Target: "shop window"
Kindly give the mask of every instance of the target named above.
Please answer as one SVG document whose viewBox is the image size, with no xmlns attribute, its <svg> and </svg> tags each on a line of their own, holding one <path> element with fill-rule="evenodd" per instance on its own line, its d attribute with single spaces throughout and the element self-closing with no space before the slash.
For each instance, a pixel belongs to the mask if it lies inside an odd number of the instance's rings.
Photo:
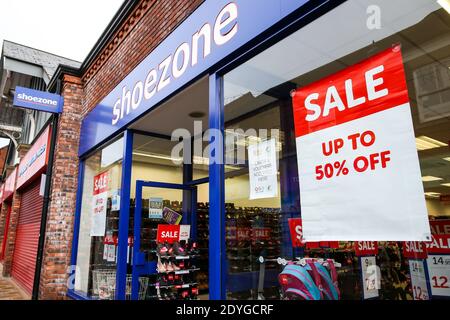
<svg viewBox="0 0 450 320">
<path fill-rule="evenodd" d="M 118 235 L 119 221 L 121 180 L 122 172 L 123 138 L 120 138 L 96 152 L 85 160 L 84 165 L 83 190 L 77 253 L 75 280 L 74 290 L 95 299 L 114 299 L 117 261 Z"/>
<path fill-rule="evenodd" d="M 432 273 L 425 281 L 429 284 L 419 292 L 412 259 L 403 254 L 406 243 L 389 241 L 377 242 L 377 249 L 367 257 L 359 257 L 354 242 L 326 242 L 294 248 L 291 237 L 288 219 L 302 217 L 300 184 L 297 165 L 297 155 L 303 151 L 297 149 L 291 92 L 312 84 L 391 48 L 401 48 L 404 69 L 424 192 L 432 234 L 450 233 L 445 226 L 449 226 L 450 212 L 448 202 L 450 191 L 449 111 L 450 97 L 450 48 L 447 40 L 450 36 L 450 15 L 434 1 L 409 1 L 349 1 L 340 6 L 224 75 L 225 130 L 227 134 L 225 176 L 227 267 L 227 298 L 232 299 L 267 299 L 296 298 L 286 293 L 285 283 L 280 275 L 285 266 L 277 261 L 278 257 L 294 262 L 304 257 L 330 258 L 340 265 L 337 271 L 341 299 L 386 299 L 401 300 L 426 299 L 430 296 L 450 295 L 440 290 L 432 275 L 436 270 L 430 257 L 422 261 Z M 376 286 L 367 288 L 364 278 L 372 264 L 376 264 Z M 411 203 L 404 197 L 398 197 L 401 206 L 408 207 Z M 258 170 L 265 170 L 263 183 L 258 183 Z M 380 10 L 365 10 L 373 4 Z M 371 16 L 370 12 L 379 12 L 381 17 Z M 260 150 L 264 150 L 265 157 L 260 157 Z M 259 169 L 256 164 L 266 164 Z M 400 194 L 401 189 L 391 191 Z M 391 188 L 388 183 L 382 188 Z"/>
</svg>

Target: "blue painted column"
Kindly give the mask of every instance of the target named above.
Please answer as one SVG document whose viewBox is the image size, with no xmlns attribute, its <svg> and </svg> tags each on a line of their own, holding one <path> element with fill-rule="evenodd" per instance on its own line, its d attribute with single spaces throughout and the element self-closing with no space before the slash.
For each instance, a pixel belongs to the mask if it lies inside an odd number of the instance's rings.
<svg viewBox="0 0 450 320">
<path fill-rule="evenodd" d="M 226 256 L 225 239 L 225 229 L 224 176 L 224 167 L 223 163 L 224 153 L 224 144 L 222 139 L 224 130 L 224 115 L 222 101 L 222 79 L 215 74 L 209 77 L 209 129 L 214 131 L 217 134 L 212 134 L 209 141 L 211 150 L 210 154 L 209 177 L 209 198 L 210 202 L 209 217 L 209 295 L 211 300 L 216 300 L 225 299 L 226 295 L 226 279 L 225 260 Z M 221 133 L 220 138 L 217 133 Z"/>
<path fill-rule="evenodd" d="M 78 182 L 76 200 L 76 204 L 74 221 L 73 232 L 72 248 L 71 255 L 71 262 L 70 275 L 74 282 L 70 284 L 74 286 L 75 280 L 73 277 L 75 275 L 77 260 L 78 248 L 79 234 L 81 214 L 82 198 L 83 191 L 84 177 L 85 161 L 81 159 L 79 163 L 78 176 Z M 73 291 L 75 287 L 69 287 L 68 290 Z"/>
<path fill-rule="evenodd" d="M 117 266 L 116 281 L 116 300 L 126 300 L 126 288 L 127 266 L 127 254 L 130 210 L 130 196 L 131 182 L 132 160 L 133 138 L 133 133 L 128 130 L 124 132 L 124 143 L 123 154 L 122 171 L 120 195 L 119 233 L 118 240 Z"/>
</svg>

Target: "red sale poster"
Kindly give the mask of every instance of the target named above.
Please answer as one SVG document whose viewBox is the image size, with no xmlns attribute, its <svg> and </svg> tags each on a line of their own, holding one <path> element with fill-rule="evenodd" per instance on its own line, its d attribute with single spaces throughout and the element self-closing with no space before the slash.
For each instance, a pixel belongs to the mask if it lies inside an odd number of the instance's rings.
<svg viewBox="0 0 450 320">
<path fill-rule="evenodd" d="M 335 249 L 340 247 L 338 242 L 321 241 L 322 242 L 305 242 L 303 238 L 302 227 L 302 218 L 289 218 L 288 221 L 290 232 L 292 244 L 293 247 L 306 247 L 306 249 L 314 249 L 331 248 Z"/>
<path fill-rule="evenodd" d="M 416 259 L 426 259 L 428 255 L 427 252 L 426 246 L 424 242 L 407 241 L 403 243 L 403 255 L 405 258 Z"/>
<path fill-rule="evenodd" d="M 377 255 L 378 253 L 378 243 L 375 241 L 357 241 L 359 242 L 355 242 L 355 255 L 358 256 Z"/>
<path fill-rule="evenodd" d="M 94 177 L 93 183 L 92 204 L 92 215 L 90 236 L 105 236 L 106 222 L 107 207 L 108 181 L 109 177 L 108 172 L 104 172 Z"/>
<path fill-rule="evenodd" d="M 400 46 L 395 46 L 316 82 L 299 88 L 292 93 L 296 139 L 303 228 L 303 237 L 307 242 L 316 241 L 429 241 L 431 237 L 416 145 Z"/>
<path fill-rule="evenodd" d="M 165 243 L 163 242 L 171 243 L 179 241 L 180 233 L 180 225 L 159 224 L 157 228 L 157 241 L 160 243 Z"/>
</svg>

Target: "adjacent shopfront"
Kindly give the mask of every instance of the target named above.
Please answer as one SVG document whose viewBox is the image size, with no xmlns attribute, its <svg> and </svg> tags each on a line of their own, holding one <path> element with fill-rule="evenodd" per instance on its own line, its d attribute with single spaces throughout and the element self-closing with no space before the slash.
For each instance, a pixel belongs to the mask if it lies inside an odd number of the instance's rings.
<svg viewBox="0 0 450 320">
<path fill-rule="evenodd" d="M 36 267 L 39 238 L 41 231 L 41 224 L 43 204 L 43 178 L 45 182 L 45 176 L 41 175 L 45 172 L 47 166 L 49 157 L 51 132 L 50 126 L 47 127 L 36 140 L 26 155 L 22 158 L 17 170 L 16 190 L 20 193 L 20 206 L 15 238 L 14 250 L 12 258 L 12 270 L 11 275 L 21 287 L 31 294 L 33 289 Z"/>
<path fill-rule="evenodd" d="M 12 200 L 15 189 L 15 184 L 17 172 L 16 167 L 10 174 L 7 178 L 3 186 L 2 199 L 1 197 L 2 205 L 2 209 L 5 214 L 3 225 L 3 231 L 1 247 L 0 256 L 0 261 L 4 262 L 6 252 L 6 248 L 7 244 L 9 227 L 10 223 L 10 219 L 12 207 Z"/>
<path fill-rule="evenodd" d="M 450 247 L 450 148 L 449 114 L 450 106 L 450 13 L 433 1 L 268 1 L 205 1 L 84 117 L 81 128 L 78 187 L 71 260 L 72 282 L 67 296 L 76 299 L 350 299 L 428 300 L 450 297 L 449 275 Z M 322 290 L 302 287 L 301 278 L 320 273 Z M 31 192 L 38 185 L 18 183 L 18 187 Z"/>
</svg>

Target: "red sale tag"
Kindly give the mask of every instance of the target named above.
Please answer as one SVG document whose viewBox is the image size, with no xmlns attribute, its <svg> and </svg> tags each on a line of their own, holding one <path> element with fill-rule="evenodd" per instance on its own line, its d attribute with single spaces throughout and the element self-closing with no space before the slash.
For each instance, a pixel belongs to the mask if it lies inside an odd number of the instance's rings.
<svg viewBox="0 0 450 320">
<path fill-rule="evenodd" d="M 159 224 L 157 228 L 157 241 L 160 243 L 169 242 L 167 243 L 172 243 L 178 241 L 179 241 L 180 229 L 180 225 L 169 225 Z"/>
<path fill-rule="evenodd" d="M 421 242 L 416 242 L 413 241 L 409 242 L 403 242 L 403 253 L 404 257 L 412 259 L 426 259 L 428 255 L 427 252 L 426 248 L 425 243 Z"/>
<path fill-rule="evenodd" d="M 240 241 L 250 240 L 251 238 L 251 230 L 250 228 L 242 227 L 237 227 L 237 240 Z"/>
<path fill-rule="evenodd" d="M 373 255 L 377 255 L 378 253 L 378 243 L 375 241 L 357 241 L 359 242 L 355 242 L 355 255 L 358 256 Z"/>
<path fill-rule="evenodd" d="M 339 242 L 335 241 L 308 242 L 303 241 L 302 222 L 302 218 L 289 218 L 288 222 L 290 230 L 291 240 L 294 247 L 305 247 L 305 244 L 307 249 L 335 248 L 339 248 Z"/>
<path fill-rule="evenodd" d="M 293 247 L 303 247 L 305 246 L 305 242 L 303 240 L 302 226 L 301 219 L 299 218 L 292 218 L 288 219 L 288 221 L 289 226 L 290 230 L 291 239 Z"/>
<path fill-rule="evenodd" d="M 271 229 L 269 228 L 254 228 L 251 230 L 252 240 L 255 241 L 268 240 L 272 237 L 269 236 L 271 235 L 270 233 Z"/>
<path fill-rule="evenodd" d="M 108 172 L 104 172 L 94 177 L 94 184 L 93 195 L 96 195 L 107 191 L 108 189 Z"/>
<path fill-rule="evenodd" d="M 450 234 L 450 219 L 443 219 L 441 220 L 431 220 L 430 222 L 430 226 L 432 234 L 437 235 L 441 235 Z"/>
<path fill-rule="evenodd" d="M 426 243 L 426 249 L 428 253 L 433 254 L 450 254 L 450 235 L 432 235 L 432 241 Z"/>
</svg>

